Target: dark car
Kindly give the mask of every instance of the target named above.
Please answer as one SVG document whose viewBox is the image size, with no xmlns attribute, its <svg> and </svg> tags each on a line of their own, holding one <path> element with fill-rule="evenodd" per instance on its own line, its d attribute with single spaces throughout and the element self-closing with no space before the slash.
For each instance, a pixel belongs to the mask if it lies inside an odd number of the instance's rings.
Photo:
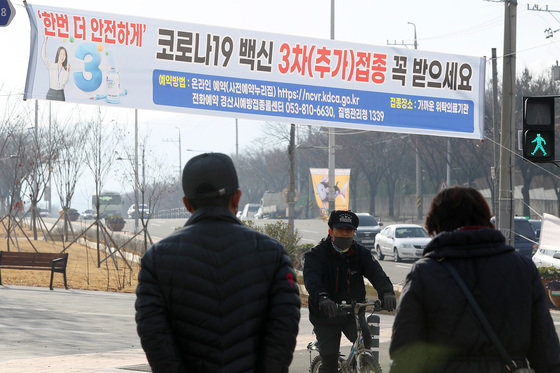
<svg viewBox="0 0 560 373">
<path fill-rule="evenodd" d="M 513 245 L 516 251 L 520 254 L 531 258 L 538 248 L 538 239 L 532 226 L 528 219 L 524 217 L 514 217 L 514 241 Z M 491 220 L 493 224 L 496 224 L 494 216 Z"/>
<path fill-rule="evenodd" d="M 359 225 L 355 233 L 354 240 L 360 244 L 368 248 L 373 252 L 375 243 L 375 236 L 381 231 L 381 227 L 383 223 L 377 221 L 373 216 L 368 213 L 357 213 L 359 221 Z"/>
<path fill-rule="evenodd" d="M 538 240 L 535 233 L 534 229 L 529 220 L 523 217 L 514 217 L 514 225 L 515 237 L 514 248 L 521 254 L 527 256 L 531 258 L 538 248 Z"/>
<path fill-rule="evenodd" d="M 529 219 L 529 221 L 535 232 L 535 233 L 537 240 L 540 238 L 540 234 L 542 222 L 542 220 L 538 219 Z"/>
<path fill-rule="evenodd" d="M 70 221 L 77 221 L 80 215 L 80 214 L 77 210 L 73 208 L 69 208 L 67 211 L 67 214 Z M 63 209 L 59 210 L 59 216 L 62 217 L 63 217 L 64 213 Z"/>
</svg>

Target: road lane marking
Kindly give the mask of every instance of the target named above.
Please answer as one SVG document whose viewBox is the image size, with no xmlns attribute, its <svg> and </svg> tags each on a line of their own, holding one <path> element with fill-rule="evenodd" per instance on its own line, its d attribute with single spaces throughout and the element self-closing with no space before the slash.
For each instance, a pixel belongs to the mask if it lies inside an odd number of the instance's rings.
<svg viewBox="0 0 560 373">
<path fill-rule="evenodd" d="M 412 267 L 412 264 L 396 264 L 396 267 L 402 268 L 409 269 Z"/>
</svg>

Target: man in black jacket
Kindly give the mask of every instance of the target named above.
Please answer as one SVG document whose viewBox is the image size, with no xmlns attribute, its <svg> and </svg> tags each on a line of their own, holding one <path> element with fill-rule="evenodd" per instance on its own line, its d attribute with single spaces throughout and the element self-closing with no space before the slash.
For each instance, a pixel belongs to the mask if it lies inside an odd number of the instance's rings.
<svg viewBox="0 0 560 373">
<path fill-rule="evenodd" d="M 369 250 L 353 241 L 354 233 L 359 224 L 358 216 L 350 211 L 336 210 L 331 213 L 328 221 L 329 235 L 304 256 L 304 282 L 309 295 L 309 306 L 310 320 L 314 327 L 314 331 L 317 337 L 319 350 L 322 360 L 320 372 L 325 373 L 336 373 L 337 369 L 341 332 L 352 342 L 356 339 L 357 333 L 354 319 L 350 316 L 338 314 L 336 303 L 356 301 L 365 301 L 366 293 L 363 277 L 367 278 L 376 289 L 385 309 L 392 311 L 396 306 L 396 300 L 392 284 L 377 261 L 372 256 Z M 363 327 L 365 347 L 372 342 L 367 327 Z M 360 313 L 361 325 L 365 325 L 364 313 Z"/>
<path fill-rule="evenodd" d="M 142 259 L 137 290 L 136 311 L 137 330 L 153 372 L 197 372 L 201 373 L 218 372 L 270 372 L 287 373 L 293 356 L 300 317 L 300 302 L 298 286 L 291 261 L 281 243 L 244 225 L 235 217 L 241 193 L 238 187 L 238 179 L 231 157 L 218 153 L 206 153 L 193 158 L 185 165 L 182 178 L 184 194 L 183 203 L 192 215 L 183 228 L 155 244 L 148 250 Z"/>
</svg>

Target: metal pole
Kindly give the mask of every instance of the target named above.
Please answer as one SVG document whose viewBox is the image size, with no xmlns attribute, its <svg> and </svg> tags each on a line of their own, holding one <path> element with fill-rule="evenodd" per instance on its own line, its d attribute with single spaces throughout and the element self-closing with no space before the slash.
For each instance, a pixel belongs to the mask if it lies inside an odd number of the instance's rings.
<svg viewBox="0 0 560 373">
<path fill-rule="evenodd" d="M 33 190 L 32 191 L 32 227 L 34 240 L 38 239 L 36 219 L 37 219 L 37 200 L 39 184 L 39 173 L 38 175 L 39 170 L 36 166 L 34 172 L 34 177 L 35 181 Z M 38 100 L 35 100 L 35 118 L 34 137 L 34 141 L 33 139 L 35 151 L 37 155 L 40 153 L 38 138 Z"/>
<path fill-rule="evenodd" d="M 504 33 L 504 43 L 502 104 L 500 154 L 499 187 L 499 205 L 497 219 L 497 223 L 498 229 L 505 235 L 507 244 L 513 244 L 514 235 L 513 226 L 513 192 L 512 173 L 513 161 L 512 157 L 513 145 L 513 132 L 516 61 L 515 57 L 516 49 L 516 12 L 517 0 L 505 0 Z"/>
<path fill-rule="evenodd" d="M 139 224 L 138 223 L 139 208 L 138 203 L 138 194 L 139 180 L 138 169 L 139 165 L 138 160 L 138 110 L 136 109 L 134 110 L 135 116 L 135 160 L 134 171 L 135 183 L 134 194 L 135 202 L 134 200 L 135 206 L 135 228 L 134 232 L 137 233 Z"/>
<path fill-rule="evenodd" d="M 179 184 L 181 184 L 182 166 L 182 157 L 181 159 L 182 154 L 181 135 L 180 129 L 181 128 L 177 127 L 178 131 L 178 136 L 179 136 L 178 140 L 179 148 Z"/>
<path fill-rule="evenodd" d="M 236 152 L 236 160 L 238 160 L 238 151 L 239 147 L 238 132 L 238 120 L 236 117 L 235 122 L 235 132 L 236 140 L 235 144 Z"/>
<path fill-rule="evenodd" d="M 50 155 L 49 158 L 49 169 L 48 190 L 48 210 L 49 216 L 51 213 L 51 202 L 52 194 L 51 189 L 52 185 L 51 181 L 52 175 L 51 162 L 52 160 Z M 51 145 L 52 147 L 51 140 L 51 102 L 49 99 L 49 132 L 48 139 L 49 147 L 52 151 Z"/>
<path fill-rule="evenodd" d="M 446 181 L 447 187 L 450 187 L 451 183 L 451 141 L 449 137 L 447 140 L 447 158 L 446 177 Z"/>
<path fill-rule="evenodd" d="M 145 146 L 143 146 L 142 153 L 142 183 L 144 189 L 145 187 Z M 143 229 L 144 233 L 144 254 L 147 250 L 147 229 Z M 143 189 L 142 196 L 142 202 L 144 205 L 144 191 Z"/>
<path fill-rule="evenodd" d="M 415 139 L 416 145 L 415 165 L 416 169 L 416 202 L 417 210 L 416 217 L 417 221 L 421 221 L 423 218 L 423 204 L 422 181 L 422 169 L 420 155 L 419 139 L 418 135 Z M 407 22 L 414 27 L 414 47 L 416 51 L 418 45 L 417 40 L 416 25 L 412 22 Z"/>
<path fill-rule="evenodd" d="M 335 210 L 335 129 L 330 126 L 328 133 L 328 203 L 329 207 L 328 215 L 330 212 Z M 330 39 L 334 41 L 334 36 L 335 4 L 335 0 L 331 0 L 331 6 L 330 29 Z"/>
<path fill-rule="evenodd" d="M 288 150 L 289 159 L 290 167 L 289 184 L 287 196 L 288 210 L 288 221 L 289 233 L 292 237 L 294 233 L 294 212 L 296 200 L 295 199 L 295 132 L 296 126 L 292 122 L 290 129 L 290 140 Z"/>
<path fill-rule="evenodd" d="M 493 138 L 494 142 L 493 149 L 493 161 L 494 169 L 492 174 L 493 186 L 494 190 L 493 195 L 493 203 L 492 208 L 495 214 L 497 213 L 498 209 L 498 200 L 497 196 L 498 186 L 498 177 L 497 179 L 498 166 L 497 151 L 496 151 L 498 139 L 498 135 L 497 131 L 499 118 L 498 95 L 498 87 L 497 82 L 498 78 L 497 67 L 497 57 L 496 48 L 492 48 L 492 66 L 493 108 Z"/>
</svg>

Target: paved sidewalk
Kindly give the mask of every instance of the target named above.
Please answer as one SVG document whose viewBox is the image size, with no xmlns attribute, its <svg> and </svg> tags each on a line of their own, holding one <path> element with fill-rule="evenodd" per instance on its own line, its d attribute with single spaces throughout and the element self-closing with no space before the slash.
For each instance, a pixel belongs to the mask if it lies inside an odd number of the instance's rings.
<svg viewBox="0 0 560 373">
<path fill-rule="evenodd" d="M 150 372 L 149 367 L 136 332 L 136 325 L 134 319 L 134 307 L 135 295 L 109 292 L 55 289 L 51 291 L 47 288 L 15 286 L 0 286 L 0 373 L 69 372 L 124 372 L 131 371 Z"/>
<path fill-rule="evenodd" d="M 52 372 L 61 373 L 100 372 L 151 372 L 138 338 L 134 318 L 134 308 L 135 294 L 129 294 L 92 291 L 56 289 L 52 291 L 45 287 L 0 286 L 0 373 L 33 373 Z M 306 345 L 315 339 L 309 322 L 307 308 L 302 308 L 300 327 L 294 359 L 289 372 L 302 372 L 308 369 L 309 357 L 305 350 Z M 387 350 L 394 316 L 381 315 L 381 325 L 380 342 L 382 346 L 382 361 L 388 362 Z M 558 332 L 560 329 L 560 311 L 551 311 Z M 343 338 L 341 345 L 346 347 L 351 344 Z"/>
<path fill-rule="evenodd" d="M 2 373 L 16 373 L 54 372 L 61 373 L 65 372 L 80 373 L 91 373 L 118 372 L 122 373 L 131 372 L 151 372 L 144 353 L 142 349 L 131 349 L 119 351 L 102 353 L 67 355 L 63 355 L 14 360 L 2 361 L 1 366 Z"/>
</svg>

